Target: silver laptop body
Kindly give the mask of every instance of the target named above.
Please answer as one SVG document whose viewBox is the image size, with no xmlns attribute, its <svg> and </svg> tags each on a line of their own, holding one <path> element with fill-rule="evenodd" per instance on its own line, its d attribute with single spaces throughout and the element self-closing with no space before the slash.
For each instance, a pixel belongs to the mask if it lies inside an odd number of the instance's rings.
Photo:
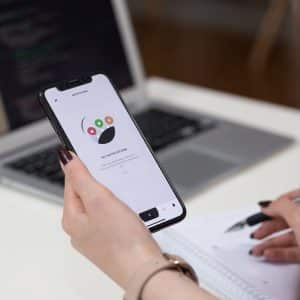
<svg viewBox="0 0 300 300">
<path fill-rule="evenodd" d="M 183 198 L 189 197 L 210 184 L 228 176 L 244 167 L 257 162 L 286 147 L 293 142 L 290 138 L 248 127 L 208 115 L 186 111 L 160 103 L 158 99 L 149 99 L 145 93 L 144 84 L 145 79 L 142 65 L 124 0 L 111 0 L 111 2 L 129 67 L 133 80 L 133 85 L 122 89 L 121 94 L 133 113 L 145 110 L 149 107 L 155 107 L 206 122 L 214 122 L 214 128 L 200 134 L 176 143 L 158 152 L 157 156 L 176 188 Z M 0 173 L 1 183 L 23 191 L 27 191 L 53 201 L 62 202 L 63 188 L 35 176 L 31 176 L 7 167 L 8 163 L 17 159 L 53 146 L 60 143 L 46 118 L 25 125 L 15 130 L 9 130 L 2 124 L 2 130 L 7 131 L 0 136 Z M 0 107 L 0 117 L 3 124 L 5 120 L 4 109 Z"/>
</svg>

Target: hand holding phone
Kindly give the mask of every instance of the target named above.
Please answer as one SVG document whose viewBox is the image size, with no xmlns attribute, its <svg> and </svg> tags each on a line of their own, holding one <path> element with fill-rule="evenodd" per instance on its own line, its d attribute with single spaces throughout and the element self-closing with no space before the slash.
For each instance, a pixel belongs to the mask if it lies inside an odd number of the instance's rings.
<svg viewBox="0 0 300 300">
<path fill-rule="evenodd" d="M 77 156 L 73 155 L 63 148 L 59 152 L 60 159 L 63 165 L 63 170 L 67 178 L 65 185 L 66 192 L 64 198 L 63 220 L 62 224 L 65 231 L 70 237 L 73 246 L 123 288 L 127 288 L 128 281 L 133 275 L 138 270 L 147 263 L 154 259 L 158 261 L 164 259 L 161 252 L 160 248 L 147 229 L 140 221 L 132 210 L 125 205 L 108 190 L 102 185 L 95 181 Z"/>
<path fill-rule="evenodd" d="M 93 76 L 69 81 L 47 89 L 40 94 L 40 101 L 56 132 L 66 146 L 78 154 L 95 179 L 103 184 L 137 213 L 149 229 L 154 231 L 179 221 L 185 217 L 186 209 L 154 157 L 150 148 L 127 109 L 124 103 L 106 76 L 98 74 Z"/>
</svg>

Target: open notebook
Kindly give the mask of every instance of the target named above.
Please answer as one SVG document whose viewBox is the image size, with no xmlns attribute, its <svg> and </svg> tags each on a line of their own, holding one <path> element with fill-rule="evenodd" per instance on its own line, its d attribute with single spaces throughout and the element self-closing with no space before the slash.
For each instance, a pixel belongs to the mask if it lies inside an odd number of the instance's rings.
<svg viewBox="0 0 300 300">
<path fill-rule="evenodd" d="M 261 259 L 249 256 L 248 252 L 256 242 L 251 240 L 249 236 L 253 229 L 246 229 L 239 232 L 225 234 L 224 231 L 236 221 L 239 221 L 252 213 L 257 212 L 258 207 L 252 207 L 247 209 L 232 213 L 222 214 L 204 217 L 193 218 L 156 234 L 155 237 L 163 249 L 170 253 L 179 255 L 186 259 L 195 269 L 199 278 L 201 285 L 211 291 L 217 296 L 223 299 L 245 300 L 256 299 L 296 300 L 300 299 L 300 265 L 292 264 L 288 265 L 284 264 L 271 264 L 266 262 Z"/>
</svg>

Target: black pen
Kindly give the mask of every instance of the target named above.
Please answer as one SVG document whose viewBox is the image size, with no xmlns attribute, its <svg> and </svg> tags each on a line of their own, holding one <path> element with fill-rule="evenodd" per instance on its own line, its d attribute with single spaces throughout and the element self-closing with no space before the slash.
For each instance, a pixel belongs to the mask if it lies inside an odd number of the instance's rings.
<svg viewBox="0 0 300 300">
<path fill-rule="evenodd" d="M 255 214 L 250 216 L 243 220 L 236 223 L 226 230 L 225 233 L 237 231 L 242 230 L 244 227 L 249 226 L 254 226 L 261 223 L 265 221 L 272 220 L 272 217 L 268 216 L 261 212 Z M 295 198 L 293 201 L 296 203 L 300 203 L 300 198 Z"/>
</svg>

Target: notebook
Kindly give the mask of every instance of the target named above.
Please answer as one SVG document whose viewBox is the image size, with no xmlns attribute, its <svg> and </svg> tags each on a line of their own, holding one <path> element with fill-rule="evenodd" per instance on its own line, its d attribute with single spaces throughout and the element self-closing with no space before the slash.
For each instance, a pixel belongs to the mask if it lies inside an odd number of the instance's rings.
<svg viewBox="0 0 300 300">
<path fill-rule="evenodd" d="M 207 289 L 221 299 L 258 300 L 274 299 L 275 300 L 296 300 L 300 299 L 300 265 L 294 264 L 273 264 L 266 262 L 262 259 L 253 257 L 248 254 L 249 250 L 258 242 L 250 239 L 250 234 L 255 228 L 248 228 L 238 232 L 232 233 L 223 232 L 236 221 L 238 221 L 253 213 L 257 212 L 258 207 L 251 207 L 231 213 L 212 215 L 204 217 L 195 217 L 154 235 L 156 239 L 164 251 L 182 256 L 194 267 L 199 279 L 201 286 Z"/>
</svg>

